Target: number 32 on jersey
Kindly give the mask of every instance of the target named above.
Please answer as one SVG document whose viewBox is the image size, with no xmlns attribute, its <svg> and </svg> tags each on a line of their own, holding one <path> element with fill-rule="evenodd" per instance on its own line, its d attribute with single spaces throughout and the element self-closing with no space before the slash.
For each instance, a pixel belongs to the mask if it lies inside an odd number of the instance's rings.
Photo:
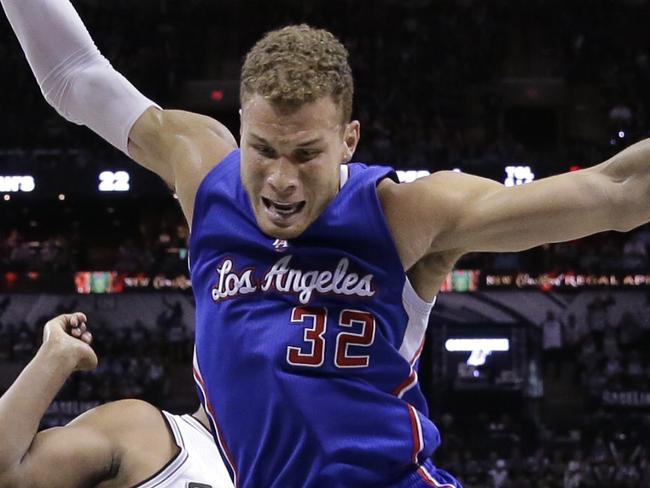
<svg viewBox="0 0 650 488">
<path fill-rule="evenodd" d="M 334 365 L 339 368 L 363 368 L 368 366 L 370 362 L 369 355 L 360 354 L 358 348 L 366 348 L 372 345 L 375 337 L 376 323 L 374 316 L 368 312 L 348 309 L 344 309 L 340 312 L 336 326 L 342 330 L 336 335 L 335 344 Z M 292 324 L 305 326 L 304 331 L 304 343 L 299 346 L 287 346 L 286 359 L 289 364 L 296 366 L 319 367 L 323 365 L 325 361 L 326 340 L 325 335 L 328 325 L 328 318 L 327 309 L 322 307 L 295 307 L 292 311 L 291 320 Z"/>
</svg>

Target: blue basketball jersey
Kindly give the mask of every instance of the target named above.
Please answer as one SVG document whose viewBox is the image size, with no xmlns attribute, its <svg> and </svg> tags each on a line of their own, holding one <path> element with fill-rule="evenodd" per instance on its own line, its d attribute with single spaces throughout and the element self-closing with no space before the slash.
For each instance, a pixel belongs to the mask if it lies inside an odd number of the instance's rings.
<svg viewBox="0 0 650 488">
<path fill-rule="evenodd" d="M 240 178 L 240 152 L 236 149 L 205 177 L 196 196 L 190 246 L 191 276 L 196 302 L 196 340 L 194 372 L 201 399 L 211 419 L 217 444 L 238 488 L 460 486 L 443 472 L 437 472 L 428 459 L 440 442 L 438 430 L 427 417 L 427 406 L 417 381 L 417 365 L 432 304 L 419 298 L 407 280 L 375 190 L 382 178 L 396 178 L 391 168 L 356 164 L 342 165 L 342 185 L 339 193 L 314 223 L 299 237 L 285 242 L 261 233 Z"/>
</svg>

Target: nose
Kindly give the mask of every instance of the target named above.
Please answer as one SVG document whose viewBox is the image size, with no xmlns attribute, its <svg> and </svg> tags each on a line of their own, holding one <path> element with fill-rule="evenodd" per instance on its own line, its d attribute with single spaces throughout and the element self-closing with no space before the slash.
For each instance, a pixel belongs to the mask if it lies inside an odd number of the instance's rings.
<svg viewBox="0 0 650 488">
<path fill-rule="evenodd" d="M 294 164 L 290 160 L 285 157 L 280 157 L 273 166 L 267 178 L 267 181 L 269 185 L 278 196 L 288 196 L 295 191 L 298 185 L 298 171 Z"/>
</svg>

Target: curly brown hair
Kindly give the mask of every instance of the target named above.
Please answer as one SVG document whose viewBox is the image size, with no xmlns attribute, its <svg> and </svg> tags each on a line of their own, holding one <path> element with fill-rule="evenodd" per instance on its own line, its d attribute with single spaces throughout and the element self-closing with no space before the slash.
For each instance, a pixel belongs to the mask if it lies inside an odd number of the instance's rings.
<svg viewBox="0 0 650 488">
<path fill-rule="evenodd" d="M 348 51 L 334 35 L 324 29 L 317 29 L 305 24 L 285 27 L 268 33 L 248 52 L 242 68 L 240 86 L 240 101 L 242 105 L 254 94 L 259 94 L 275 105 L 292 110 L 326 96 L 331 96 L 342 112 L 343 122 L 349 122 L 352 116 L 353 84 L 352 72 L 348 60 Z"/>
</svg>

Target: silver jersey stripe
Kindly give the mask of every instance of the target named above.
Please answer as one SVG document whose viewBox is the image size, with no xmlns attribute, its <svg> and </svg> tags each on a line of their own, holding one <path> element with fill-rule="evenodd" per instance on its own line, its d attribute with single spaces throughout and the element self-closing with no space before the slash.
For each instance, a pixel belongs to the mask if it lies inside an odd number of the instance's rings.
<svg viewBox="0 0 650 488">
<path fill-rule="evenodd" d="M 427 302 L 419 297 L 408 279 L 406 277 L 402 295 L 402 300 L 404 308 L 408 316 L 408 321 L 400 348 L 399 352 L 409 363 L 413 363 L 423 341 L 428 324 L 430 312 L 435 303 L 435 299 L 431 302 Z"/>
</svg>

